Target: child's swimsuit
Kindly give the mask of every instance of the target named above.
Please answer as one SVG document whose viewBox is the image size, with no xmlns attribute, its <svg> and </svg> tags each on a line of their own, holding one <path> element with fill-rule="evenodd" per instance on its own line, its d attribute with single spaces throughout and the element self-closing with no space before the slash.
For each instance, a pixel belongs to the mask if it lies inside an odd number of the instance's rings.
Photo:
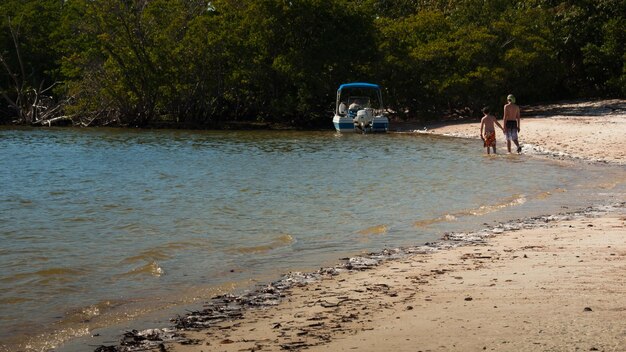
<svg viewBox="0 0 626 352">
<path fill-rule="evenodd" d="M 490 131 L 492 132 L 485 132 L 484 147 L 495 147 L 496 143 L 496 135 L 495 131 Z"/>
</svg>

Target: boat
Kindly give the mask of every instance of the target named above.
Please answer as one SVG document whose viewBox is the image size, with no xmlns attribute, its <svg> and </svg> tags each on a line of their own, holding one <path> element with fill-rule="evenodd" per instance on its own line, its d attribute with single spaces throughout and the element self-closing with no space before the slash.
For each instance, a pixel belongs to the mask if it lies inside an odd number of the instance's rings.
<svg viewBox="0 0 626 352">
<path fill-rule="evenodd" d="M 363 133 L 372 132 L 388 132 L 389 120 L 384 114 L 384 109 L 381 90 L 380 86 L 376 84 L 360 82 L 342 84 L 338 87 L 335 112 L 333 119 L 333 123 L 337 132 L 359 132 Z"/>
</svg>

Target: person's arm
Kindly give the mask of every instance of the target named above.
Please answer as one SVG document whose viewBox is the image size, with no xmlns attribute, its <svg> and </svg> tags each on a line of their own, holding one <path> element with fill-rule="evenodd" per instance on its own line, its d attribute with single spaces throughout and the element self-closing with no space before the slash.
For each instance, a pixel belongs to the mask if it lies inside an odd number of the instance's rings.
<svg viewBox="0 0 626 352">
<path fill-rule="evenodd" d="M 484 141 L 484 136 L 483 132 L 485 124 L 485 119 L 484 116 L 481 120 L 480 132 L 480 136 Z"/>
<path fill-rule="evenodd" d="M 517 129 L 518 133 L 520 131 L 521 119 L 521 110 L 518 105 L 518 107 L 516 113 Z"/>
<path fill-rule="evenodd" d="M 507 107 L 509 106 L 505 105 L 503 111 L 503 125 L 506 126 L 506 122 L 508 118 L 508 112 Z"/>
<path fill-rule="evenodd" d="M 495 119 L 495 123 L 504 133 L 504 129 L 502 125 L 500 125 L 500 123 L 496 120 L 498 119 Z"/>
</svg>

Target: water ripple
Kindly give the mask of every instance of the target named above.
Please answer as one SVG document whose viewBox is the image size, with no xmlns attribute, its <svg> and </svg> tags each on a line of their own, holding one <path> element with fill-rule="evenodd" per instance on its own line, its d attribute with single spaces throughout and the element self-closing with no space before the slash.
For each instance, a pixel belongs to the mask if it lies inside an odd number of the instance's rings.
<svg viewBox="0 0 626 352">
<path fill-rule="evenodd" d="M 283 131 L 140 131 L 116 129 L 8 129 L 0 126 L 0 185 L 0 294 L 3 312 L 0 316 L 0 341 L 8 338 L 14 326 L 46 326 L 71 311 L 80 319 L 95 319 L 106 307 L 89 308 L 119 296 L 134 299 L 145 295 L 174 296 L 182 286 L 208 282 L 218 284 L 235 278 L 245 280 L 297 267 L 316 267 L 321 260 L 332 260 L 349 253 L 430 240 L 443 231 L 495 219 L 516 210 L 515 217 L 533 212 L 537 201 L 554 202 L 556 208 L 577 200 L 577 189 L 585 191 L 590 179 L 619 194 L 624 178 L 603 170 L 579 170 L 523 156 L 486 158 L 474 141 L 406 134 L 368 135 Z"/>
</svg>

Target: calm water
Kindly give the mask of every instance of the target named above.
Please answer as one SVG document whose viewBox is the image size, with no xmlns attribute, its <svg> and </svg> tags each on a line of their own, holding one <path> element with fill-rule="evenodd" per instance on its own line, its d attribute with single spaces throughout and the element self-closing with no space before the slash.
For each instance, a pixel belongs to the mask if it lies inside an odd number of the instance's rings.
<svg viewBox="0 0 626 352">
<path fill-rule="evenodd" d="M 486 157 L 478 141 L 403 134 L 371 135 L 339 135 L 332 132 L 218 132 L 49 129 L 30 130 L 0 129 L 0 350 L 46 350 L 77 336 L 167 307 L 189 304 L 218 288 L 250 285 L 251 280 L 271 280 L 290 270 L 308 270 L 333 263 L 342 256 L 394 246 L 419 244 L 437 238 L 443 231 L 479 228 L 482 223 L 573 207 L 600 195 L 586 179 L 599 183 L 623 177 L 622 169 L 579 169 L 523 155 Z"/>
</svg>

